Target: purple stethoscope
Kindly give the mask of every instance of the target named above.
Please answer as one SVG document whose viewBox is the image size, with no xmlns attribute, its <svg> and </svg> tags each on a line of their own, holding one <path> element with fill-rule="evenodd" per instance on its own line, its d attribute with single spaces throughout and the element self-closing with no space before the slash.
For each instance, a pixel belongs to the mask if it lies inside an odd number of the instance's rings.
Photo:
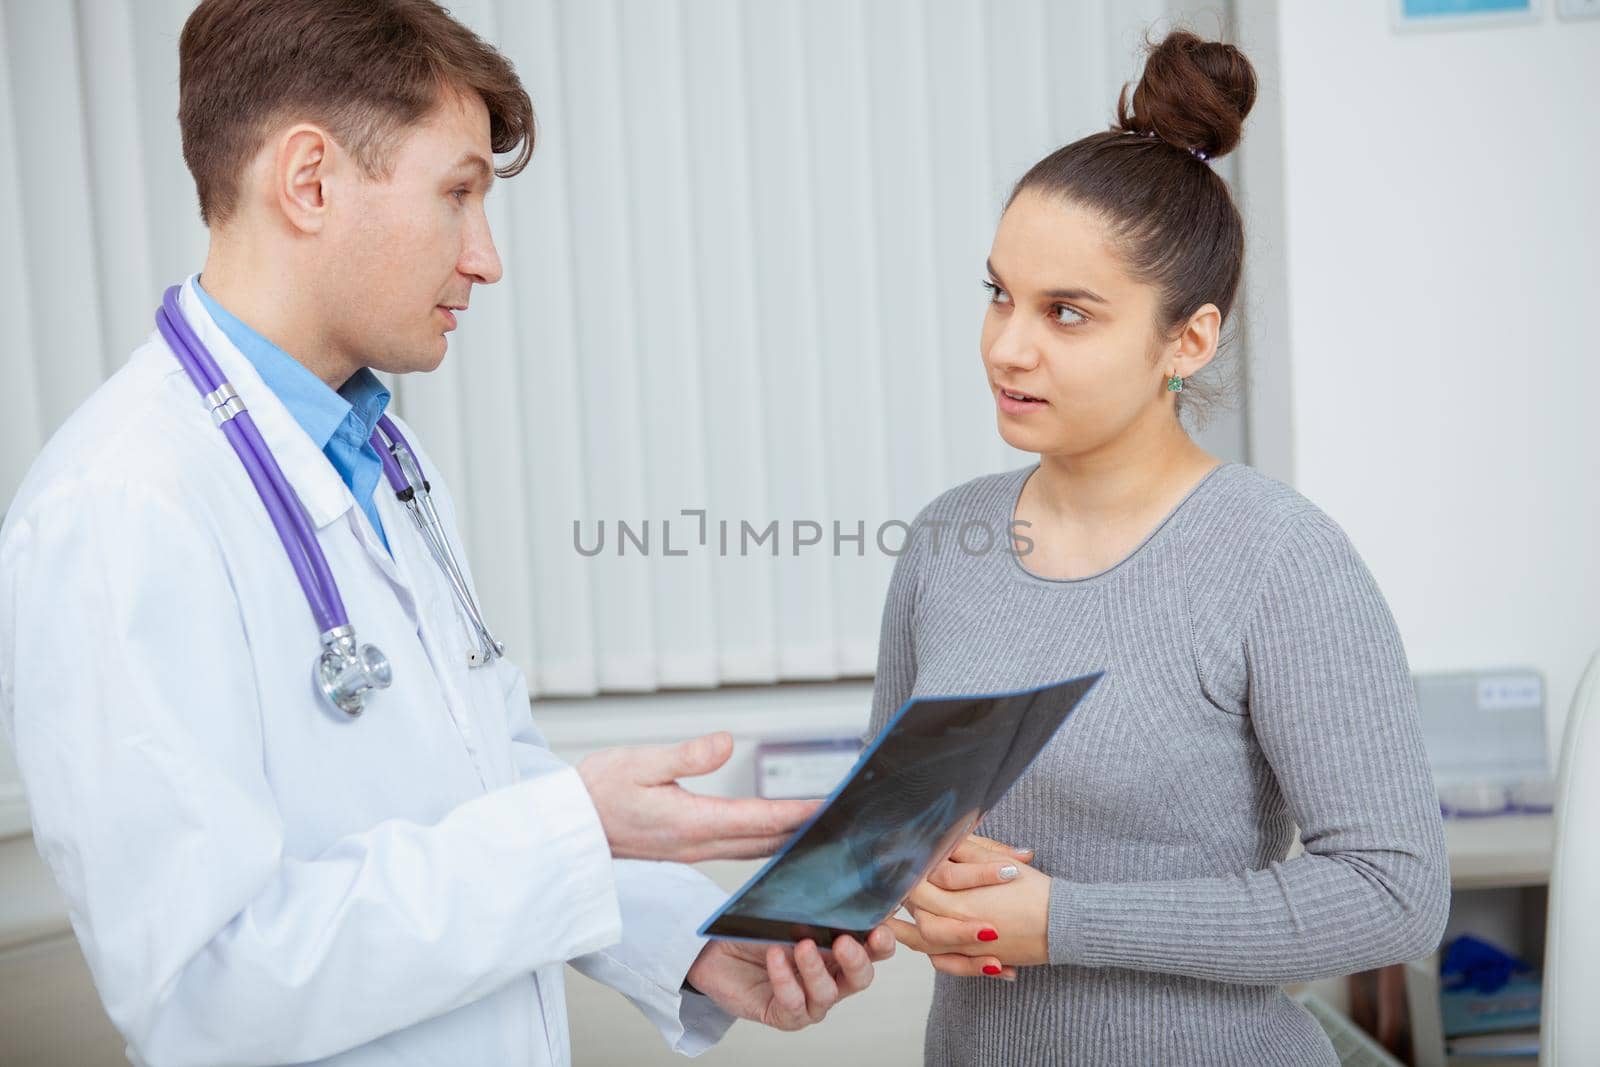
<svg viewBox="0 0 1600 1067">
<path fill-rule="evenodd" d="M 281 470 L 234 387 L 226 381 L 215 360 L 187 322 L 178 304 L 179 286 L 168 287 L 156 316 L 157 327 L 199 392 L 212 417 L 240 459 L 266 509 L 287 554 L 320 631 L 322 650 L 313 667 L 313 681 L 318 692 L 335 708 L 352 718 L 361 714 L 368 691 L 389 687 L 393 674 L 386 656 L 372 644 L 359 645 L 333 576 L 303 506 Z M 477 646 L 468 656 L 469 665 L 481 666 L 504 654 L 502 645 L 490 634 L 431 500 L 430 487 L 407 440 L 387 415 L 381 417 L 370 441 L 380 457 L 387 481 L 414 519 L 436 563 L 447 578 L 476 638 Z"/>
</svg>

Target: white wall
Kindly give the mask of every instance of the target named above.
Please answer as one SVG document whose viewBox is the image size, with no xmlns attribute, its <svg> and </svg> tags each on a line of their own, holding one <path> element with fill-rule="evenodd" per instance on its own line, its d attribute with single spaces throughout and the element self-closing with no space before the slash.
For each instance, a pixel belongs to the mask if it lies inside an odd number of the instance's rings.
<svg viewBox="0 0 1600 1067">
<path fill-rule="evenodd" d="M 1243 43 L 1263 70 L 1263 108 L 1247 130 L 1244 183 L 1255 264 L 1250 289 L 1257 388 L 1251 407 L 1252 454 L 1258 465 L 1289 481 L 1344 524 L 1390 599 L 1415 672 L 1530 664 L 1547 674 L 1553 750 L 1581 669 L 1600 640 L 1600 565 L 1596 561 L 1600 479 L 1594 316 L 1600 286 L 1600 211 L 1594 200 L 1600 166 L 1600 126 L 1594 114 L 1600 21 L 1563 21 L 1548 11 L 1533 24 L 1445 31 L 1395 32 L 1384 0 L 1345 3 L 1242 1 Z"/>
</svg>

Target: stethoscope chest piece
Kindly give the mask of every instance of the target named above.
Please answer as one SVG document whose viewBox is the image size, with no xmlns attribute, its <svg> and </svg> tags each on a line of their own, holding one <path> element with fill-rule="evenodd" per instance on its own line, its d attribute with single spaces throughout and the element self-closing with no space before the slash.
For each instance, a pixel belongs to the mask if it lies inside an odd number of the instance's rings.
<svg viewBox="0 0 1600 1067">
<path fill-rule="evenodd" d="M 352 718 L 361 715 L 367 694 L 373 690 L 388 688 L 392 681 L 392 671 L 388 660 L 376 646 L 369 644 L 357 646 L 352 628 L 344 626 L 323 634 L 323 650 L 314 664 L 314 682 L 321 695 L 331 704 Z"/>
</svg>

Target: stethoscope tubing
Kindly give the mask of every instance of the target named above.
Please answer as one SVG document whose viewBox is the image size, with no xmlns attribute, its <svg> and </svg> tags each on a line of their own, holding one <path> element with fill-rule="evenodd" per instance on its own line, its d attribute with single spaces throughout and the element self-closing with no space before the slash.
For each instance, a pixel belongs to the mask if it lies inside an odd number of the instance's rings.
<svg viewBox="0 0 1600 1067">
<path fill-rule="evenodd" d="M 220 423 L 220 428 L 238 456 L 263 503 L 289 559 L 319 629 L 323 634 L 348 626 L 348 613 L 309 519 L 248 411 L 243 409 Z M 196 388 L 209 397 L 226 383 L 222 372 L 190 326 L 178 306 L 179 286 L 168 287 L 156 316 L 157 326 Z"/>
<path fill-rule="evenodd" d="M 502 648 L 492 635 L 469 588 L 463 571 L 432 501 L 431 489 L 416 457 L 416 451 L 391 419 L 386 415 L 381 417 L 371 441 L 382 459 L 385 475 L 399 498 L 411 513 L 432 556 L 450 584 L 459 604 L 466 614 L 486 658 L 501 655 Z M 403 468 L 396 452 L 403 454 L 415 471 L 414 476 Z"/>
</svg>

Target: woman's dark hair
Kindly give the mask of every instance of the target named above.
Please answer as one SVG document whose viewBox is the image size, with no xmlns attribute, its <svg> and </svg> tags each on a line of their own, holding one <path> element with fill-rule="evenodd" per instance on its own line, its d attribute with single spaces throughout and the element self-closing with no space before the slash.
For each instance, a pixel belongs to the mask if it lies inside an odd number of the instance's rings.
<svg viewBox="0 0 1600 1067">
<path fill-rule="evenodd" d="M 1158 330 L 1171 333 L 1207 302 L 1216 305 L 1225 320 L 1233 304 L 1241 275 L 1244 247 L 1243 225 L 1228 188 L 1209 163 L 1235 148 L 1256 96 L 1256 77 L 1250 61 L 1235 47 L 1177 30 L 1150 45 L 1144 72 L 1130 99 L 1126 86 L 1118 98 L 1117 122 L 1107 131 L 1093 134 L 1060 148 L 1034 165 L 1015 186 L 1006 206 L 1025 190 L 1060 197 L 1104 217 L 1132 275 L 1159 288 Z M 1228 391 L 1209 382 L 1186 383 L 1178 404 L 1207 408 Z"/>
</svg>

